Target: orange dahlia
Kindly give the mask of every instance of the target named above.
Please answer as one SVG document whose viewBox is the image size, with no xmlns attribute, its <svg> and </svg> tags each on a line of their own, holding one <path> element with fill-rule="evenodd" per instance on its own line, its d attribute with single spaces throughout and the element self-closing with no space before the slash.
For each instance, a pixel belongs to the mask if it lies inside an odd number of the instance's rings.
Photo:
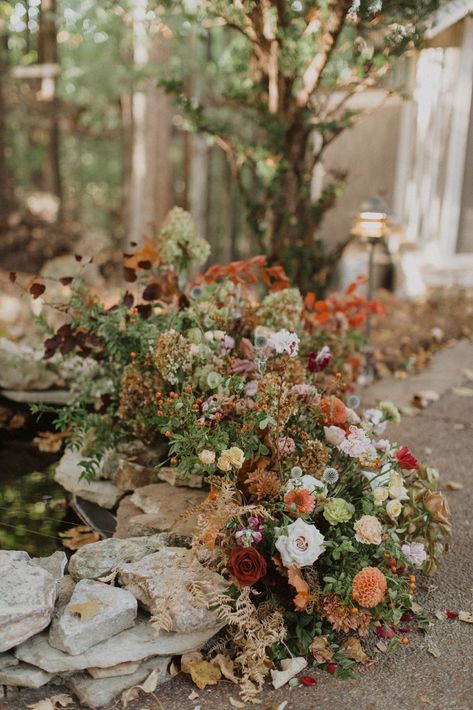
<svg viewBox="0 0 473 710">
<path fill-rule="evenodd" d="M 345 404 L 338 398 L 334 396 L 330 397 L 326 397 L 321 399 L 319 406 L 321 412 L 324 416 L 326 423 L 339 426 L 345 424 L 347 414 Z"/>
<path fill-rule="evenodd" d="M 289 512 L 297 515 L 310 514 L 313 510 L 315 506 L 315 500 L 308 490 L 301 488 L 297 488 L 288 492 L 284 497 L 284 501 Z"/>
<path fill-rule="evenodd" d="M 362 606 L 366 608 L 372 608 L 378 605 L 382 600 L 387 589 L 387 583 L 385 575 L 377 568 L 371 567 L 365 567 L 355 575 L 352 584 L 352 597 Z"/>
</svg>

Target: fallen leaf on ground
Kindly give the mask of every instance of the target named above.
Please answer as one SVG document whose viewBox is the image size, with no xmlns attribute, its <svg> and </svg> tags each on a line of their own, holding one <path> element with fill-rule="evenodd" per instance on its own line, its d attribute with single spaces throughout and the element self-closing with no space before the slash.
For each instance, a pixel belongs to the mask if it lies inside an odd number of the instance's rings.
<svg viewBox="0 0 473 710">
<path fill-rule="evenodd" d="M 92 530 L 89 526 L 83 525 L 79 525 L 69 529 L 67 532 L 58 532 L 60 538 L 61 536 L 63 546 L 72 550 L 77 550 L 87 544 L 99 541 L 100 537 L 98 533 Z"/>
<path fill-rule="evenodd" d="M 473 614 L 472 612 L 460 611 L 458 615 L 458 619 L 461 621 L 468 623 L 473 623 Z"/>
<path fill-rule="evenodd" d="M 223 676 L 227 679 L 236 684 L 240 683 L 238 679 L 234 674 L 234 665 L 233 661 L 229 657 L 222 654 L 219 654 L 212 659 L 212 663 L 218 666 Z"/>
<path fill-rule="evenodd" d="M 421 605 L 414 601 L 412 601 L 411 605 L 411 609 L 414 614 L 419 614 L 423 611 L 423 607 Z"/>
<path fill-rule="evenodd" d="M 194 690 L 189 694 L 188 699 L 190 700 L 194 700 L 198 698 L 200 698 L 199 697 L 198 693 Z"/>
<path fill-rule="evenodd" d="M 473 388 L 465 387 L 455 387 L 451 389 L 453 390 L 452 391 L 455 395 L 463 397 L 473 397 Z"/>
<path fill-rule="evenodd" d="M 436 704 L 431 700 L 428 698 L 424 696 L 420 696 L 422 697 L 420 698 L 422 703 L 427 704 L 433 706 Z"/>
<path fill-rule="evenodd" d="M 439 400 L 439 395 L 436 391 L 432 390 L 423 390 L 414 394 L 412 398 L 412 403 L 414 406 L 422 409 L 427 407 L 431 404 Z"/>
<path fill-rule="evenodd" d="M 311 652 L 315 660 L 319 663 L 323 663 L 330 662 L 333 658 L 333 651 L 329 644 L 326 636 L 319 636 L 314 638 L 312 643 L 309 649 Z"/>
<path fill-rule="evenodd" d="M 195 663 L 199 662 L 203 660 L 203 655 L 199 652 L 190 652 L 182 655 L 181 660 L 180 667 L 182 672 L 189 674 L 191 665 Z"/>
<path fill-rule="evenodd" d="M 39 451 L 47 453 L 56 453 L 61 449 L 63 442 L 68 433 L 66 432 L 60 432 L 56 433 L 54 432 L 47 431 L 43 432 L 39 432 L 37 436 L 32 439 L 32 444 L 37 447 Z"/>
<path fill-rule="evenodd" d="M 66 707 L 74 702 L 70 696 L 66 694 L 62 694 L 58 695 L 55 695 L 45 699 L 39 701 L 39 702 L 26 706 L 32 710 L 56 710 L 57 708 Z"/>
<path fill-rule="evenodd" d="M 427 643 L 427 650 L 430 654 L 436 658 L 440 657 L 441 656 L 441 652 L 437 645 L 434 641 L 429 639 Z"/>
<path fill-rule="evenodd" d="M 346 656 L 346 657 L 359 663 L 363 664 L 367 663 L 369 659 L 367 655 L 364 651 L 359 640 L 354 637 L 348 637 L 341 647 L 340 649 Z"/>
<path fill-rule="evenodd" d="M 99 613 L 102 608 L 102 604 L 99 602 L 93 601 L 89 601 L 66 606 L 70 613 L 79 615 L 81 621 L 85 621 L 89 620 L 93 618 Z"/>
<path fill-rule="evenodd" d="M 444 483 L 443 488 L 448 491 L 457 491 L 463 489 L 463 484 L 453 481 L 448 481 Z"/>
<path fill-rule="evenodd" d="M 222 674 L 219 667 L 207 661 L 199 661 L 194 663 L 190 664 L 189 673 L 195 685 L 202 690 L 209 685 L 216 685 L 222 677 Z"/>
<path fill-rule="evenodd" d="M 379 640 L 376 644 L 376 647 L 380 652 L 385 653 L 387 650 L 387 646 L 384 642 L 380 641 Z"/>
</svg>

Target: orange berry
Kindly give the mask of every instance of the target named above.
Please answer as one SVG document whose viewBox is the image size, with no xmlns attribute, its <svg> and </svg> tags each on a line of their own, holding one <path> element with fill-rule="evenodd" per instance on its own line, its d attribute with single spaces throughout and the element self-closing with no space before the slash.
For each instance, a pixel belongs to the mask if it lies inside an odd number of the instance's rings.
<svg viewBox="0 0 473 710">
<path fill-rule="evenodd" d="M 187 385 L 185 389 L 188 393 L 192 392 L 192 388 L 193 389 L 191 385 Z"/>
<path fill-rule="evenodd" d="M 391 555 L 387 552 L 384 552 L 383 554 L 384 558 L 388 559 L 390 556 Z"/>
<path fill-rule="evenodd" d="M 170 438 L 172 434 L 171 433 L 169 430 L 167 430 L 164 435 L 166 436 L 164 437 Z"/>
<path fill-rule="evenodd" d="M 177 459 L 176 457 L 172 457 L 170 460 L 170 462 L 173 466 L 174 465 L 177 463 Z"/>
<path fill-rule="evenodd" d="M 359 610 L 358 609 L 357 607 L 352 607 L 350 610 L 352 614 L 357 614 Z"/>
<path fill-rule="evenodd" d="M 156 397 L 162 397 L 162 393 L 159 391 L 157 392 L 156 393 Z"/>
<path fill-rule="evenodd" d="M 162 410 L 159 410 L 158 412 L 158 416 L 160 417 L 164 416 L 164 414 Z"/>
<path fill-rule="evenodd" d="M 393 609 L 394 607 L 393 603 L 391 602 L 390 601 L 387 605 L 388 609 Z"/>
<path fill-rule="evenodd" d="M 403 645 L 407 645 L 409 643 L 409 639 L 407 637 L 403 637 L 401 638 L 401 642 Z"/>
<path fill-rule="evenodd" d="M 411 583 L 415 583 L 416 581 L 416 575 L 409 575 L 409 580 Z"/>
</svg>

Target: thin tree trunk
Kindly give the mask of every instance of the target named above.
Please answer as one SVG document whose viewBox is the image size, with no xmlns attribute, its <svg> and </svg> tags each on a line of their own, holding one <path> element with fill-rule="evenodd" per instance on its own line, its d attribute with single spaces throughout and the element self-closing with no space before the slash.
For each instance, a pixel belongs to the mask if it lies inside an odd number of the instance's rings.
<svg viewBox="0 0 473 710">
<path fill-rule="evenodd" d="M 156 78 L 152 78 L 134 91 L 132 101 L 133 123 L 133 140 L 128 239 L 128 247 L 132 242 L 139 244 L 149 224 L 159 228 L 172 203 L 169 152 L 171 137 L 172 116 L 170 98 L 156 86 Z M 134 0 L 133 7 L 134 35 L 134 61 L 136 69 L 143 69 L 149 65 L 159 68 L 167 62 L 169 49 L 167 41 L 161 34 L 155 33 L 150 37 L 146 16 L 148 0 Z"/>
<path fill-rule="evenodd" d="M 5 78 L 7 73 L 6 57 L 7 47 L 7 36 L 3 34 L 0 38 L 0 224 L 5 223 L 8 216 L 15 206 L 13 183 L 8 165 L 7 154 L 7 128 L 6 124 L 7 110 L 4 91 Z"/>
<path fill-rule="evenodd" d="M 48 124 L 47 156 L 42 167 L 43 189 L 55 195 L 59 200 L 59 216 L 61 216 L 63 192 L 60 164 L 60 139 L 59 110 L 54 77 L 42 79 L 41 92 Z M 58 64 L 57 34 L 55 17 L 56 13 L 56 0 L 41 0 L 39 22 L 38 47 L 38 64 Z"/>
</svg>

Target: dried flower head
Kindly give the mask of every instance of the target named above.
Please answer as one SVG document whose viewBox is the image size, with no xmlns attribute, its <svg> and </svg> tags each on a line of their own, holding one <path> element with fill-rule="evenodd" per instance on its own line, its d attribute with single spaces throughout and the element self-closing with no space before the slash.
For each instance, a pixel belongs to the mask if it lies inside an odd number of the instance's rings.
<svg viewBox="0 0 473 710">
<path fill-rule="evenodd" d="M 156 367 L 163 378 L 170 383 L 174 384 L 179 381 L 178 373 L 180 370 L 185 372 L 190 370 L 192 362 L 192 356 L 188 343 L 184 337 L 173 329 L 170 329 L 160 335 L 156 343 L 154 357 Z"/>
<path fill-rule="evenodd" d="M 264 469 L 257 469 L 249 474 L 245 482 L 252 497 L 258 501 L 260 501 L 275 498 L 279 493 L 281 489 L 281 482 L 279 476 L 275 472 Z"/>
<path fill-rule="evenodd" d="M 317 478 L 321 478 L 329 460 L 329 453 L 322 442 L 315 440 L 310 440 L 305 443 L 304 452 L 299 459 L 298 463 L 304 471 L 304 472 Z"/>
<path fill-rule="evenodd" d="M 331 624 L 334 630 L 346 633 L 350 631 L 357 631 L 360 636 L 364 636 L 368 633 L 371 616 L 369 612 L 365 611 L 353 611 L 353 609 L 342 602 L 338 596 L 334 594 L 329 594 L 323 598 L 322 605 L 322 614 Z"/>
</svg>

